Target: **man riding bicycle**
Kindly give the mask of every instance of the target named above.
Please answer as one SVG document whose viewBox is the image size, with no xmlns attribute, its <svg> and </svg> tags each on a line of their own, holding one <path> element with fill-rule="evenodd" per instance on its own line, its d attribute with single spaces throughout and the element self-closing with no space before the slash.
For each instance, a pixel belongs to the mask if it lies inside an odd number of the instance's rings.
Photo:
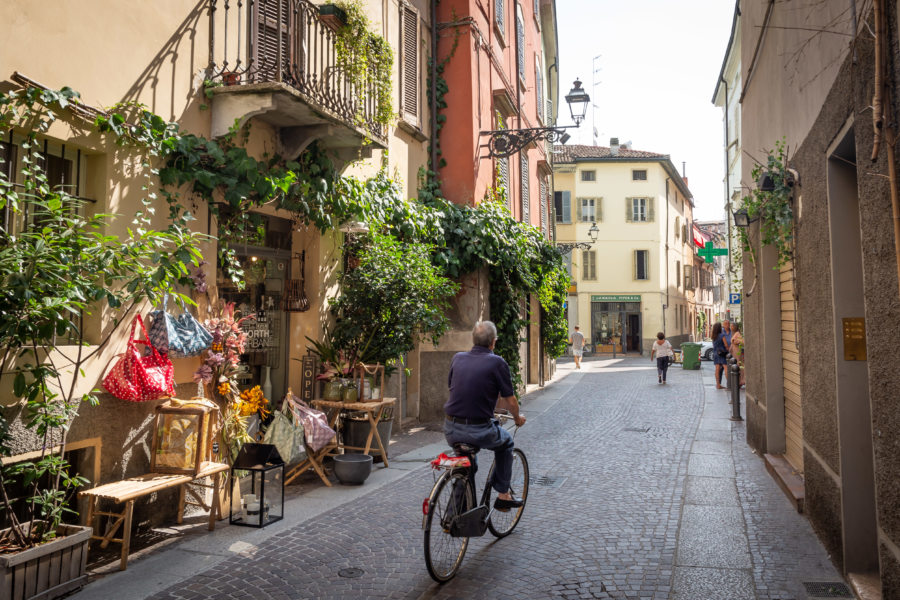
<svg viewBox="0 0 900 600">
<path fill-rule="evenodd" d="M 520 415 L 518 402 L 512 384 L 509 367 L 503 358 L 492 352 L 498 336 L 496 326 L 490 321 L 479 321 L 473 329 L 473 347 L 470 351 L 457 353 L 452 359 L 449 376 L 449 398 L 444 407 L 445 414 L 444 431 L 448 444 L 465 443 L 479 448 L 493 450 L 495 454 L 495 470 L 492 486 L 499 493 L 493 508 L 504 511 L 523 506 L 523 501 L 510 495 L 510 484 L 514 443 L 511 435 L 493 418 L 497 405 L 510 411 L 517 426 L 522 426 L 527 419 Z"/>
</svg>

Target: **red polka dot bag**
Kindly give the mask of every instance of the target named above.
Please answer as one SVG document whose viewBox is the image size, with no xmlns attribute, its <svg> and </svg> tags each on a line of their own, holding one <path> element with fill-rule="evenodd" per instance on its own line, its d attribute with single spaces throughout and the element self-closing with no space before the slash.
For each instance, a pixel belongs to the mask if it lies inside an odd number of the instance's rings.
<svg viewBox="0 0 900 600">
<path fill-rule="evenodd" d="M 153 345 L 145 340 L 150 338 L 139 314 L 134 317 L 126 351 L 116 363 L 103 381 L 104 388 L 115 397 L 125 401 L 140 402 L 174 396 L 174 368 L 170 358 L 160 354 Z M 135 327 L 139 324 L 143 333 L 144 340 L 135 340 Z M 144 357 L 137 346 L 139 344 L 147 346 L 152 351 Z"/>
</svg>

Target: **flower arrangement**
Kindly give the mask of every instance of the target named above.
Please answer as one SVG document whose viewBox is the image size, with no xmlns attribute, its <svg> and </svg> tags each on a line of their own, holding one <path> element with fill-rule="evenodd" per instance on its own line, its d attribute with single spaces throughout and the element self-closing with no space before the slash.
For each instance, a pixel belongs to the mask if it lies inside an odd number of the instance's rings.
<svg viewBox="0 0 900 600">
<path fill-rule="evenodd" d="M 272 412 L 268 410 L 268 400 L 264 395 L 259 384 L 251 389 L 245 390 L 239 394 L 239 400 L 235 406 L 235 410 L 240 416 L 245 417 L 258 414 L 263 418 Z"/>
<path fill-rule="evenodd" d="M 237 382 L 238 368 L 240 357 L 245 351 L 247 336 L 241 328 L 241 324 L 248 319 L 255 319 L 254 314 L 237 318 L 234 303 L 225 303 L 216 316 L 206 320 L 203 325 L 213 336 L 212 343 L 203 363 L 193 375 L 194 381 L 204 385 L 213 384 L 213 398 L 219 405 L 223 419 L 222 432 L 233 458 L 244 443 L 253 441 L 248 432 L 249 417 L 256 413 L 265 414 L 267 402 L 258 386 L 253 389 L 259 392 L 251 396 L 252 389 L 240 394 Z M 244 394 L 248 394 L 245 400 Z"/>
</svg>

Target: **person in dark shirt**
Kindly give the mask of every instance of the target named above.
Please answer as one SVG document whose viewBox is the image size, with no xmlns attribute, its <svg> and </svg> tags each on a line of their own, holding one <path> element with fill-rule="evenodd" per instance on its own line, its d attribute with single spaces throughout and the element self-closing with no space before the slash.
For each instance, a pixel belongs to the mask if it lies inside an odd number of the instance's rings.
<svg viewBox="0 0 900 600">
<path fill-rule="evenodd" d="M 493 416 L 497 407 L 509 409 L 517 426 L 522 426 L 526 420 L 519 412 L 518 401 L 512 384 L 509 367 L 503 358 L 493 353 L 498 331 L 491 321 L 479 321 L 473 330 L 473 347 L 470 351 L 458 353 L 452 358 L 449 375 L 449 398 L 444 407 L 445 414 L 444 431 L 448 444 L 465 443 L 484 449 L 494 450 L 495 456 L 495 471 L 492 486 L 499 493 L 494 508 L 504 511 L 522 506 L 522 501 L 512 497 L 509 492 L 514 444 L 511 436 Z"/>
</svg>

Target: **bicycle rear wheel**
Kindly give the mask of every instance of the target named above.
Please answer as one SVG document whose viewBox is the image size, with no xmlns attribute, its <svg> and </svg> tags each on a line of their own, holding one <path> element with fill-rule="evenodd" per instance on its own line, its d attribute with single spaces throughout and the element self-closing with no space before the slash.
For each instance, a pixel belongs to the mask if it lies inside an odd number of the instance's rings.
<svg viewBox="0 0 900 600">
<path fill-rule="evenodd" d="M 523 505 L 517 509 L 505 512 L 493 510 L 488 523 L 488 527 L 492 534 L 499 538 L 509 535 L 517 525 L 523 513 L 529 490 L 529 467 L 524 453 L 516 447 L 513 451 L 513 461 L 510 485 L 510 491 L 515 498 L 522 500 Z M 495 466 L 492 464 L 488 477 L 488 482 L 492 480 Z M 495 492 L 491 492 L 492 497 Z M 493 501 L 489 497 L 489 502 Z"/>
<path fill-rule="evenodd" d="M 428 513 L 425 520 L 424 547 L 426 566 L 431 577 L 438 582 L 446 582 L 455 575 L 461 564 L 469 542 L 469 537 L 454 537 L 450 535 L 450 521 L 456 516 L 474 507 L 475 501 L 472 486 L 465 473 L 459 472 L 448 473 L 441 476 L 435 485 L 429 498 Z M 452 491 L 462 485 L 463 493 Z"/>
</svg>

